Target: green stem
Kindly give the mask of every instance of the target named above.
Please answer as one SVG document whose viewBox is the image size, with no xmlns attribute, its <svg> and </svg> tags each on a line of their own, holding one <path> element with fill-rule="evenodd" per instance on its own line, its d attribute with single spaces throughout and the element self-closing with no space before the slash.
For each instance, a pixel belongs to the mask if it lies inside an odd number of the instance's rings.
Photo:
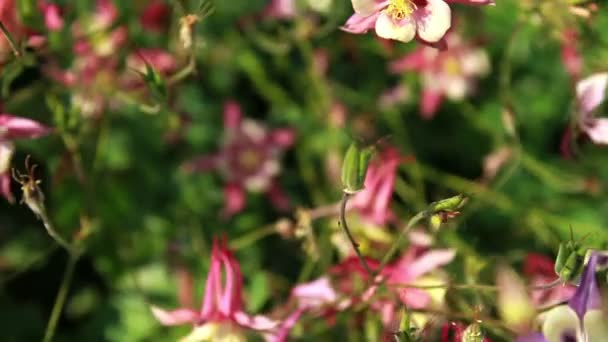
<svg viewBox="0 0 608 342">
<path fill-rule="evenodd" d="M 16 57 L 20 57 L 22 55 L 21 54 L 12 36 L 1 21 L 0 22 L 0 29 L 7 40 L 10 46 L 13 53 Z"/>
<path fill-rule="evenodd" d="M 270 224 L 255 230 L 232 241 L 230 244 L 231 249 L 238 250 L 248 246 L 253 243 L 265 237 L 273 234 L 277 232 L 277 230 L 274 224 Z"/>
<path fill-rule="evenodd" d="M 43 340 L 43 342 L 51 342 L 55 333 L 57 324 L 64 306 L 72 279 L 75 267 L 79 257 L 79 254 L 75 253 L 70 253 L 66 269 L 52 310 L 50 318 L 48 322 Z"/>
<path fill-rule="evenodd" d="M 385 254 L 377 271 L 376 274 L 380 274 L 386 264 L 390 261 L 393 256 L 401 246 L 402 242 L 406 235 L 409 230 L 420 221 L 428 216 L 428 212 L 426 210 L 420 212 L 413 217 L 409 220 L 407 225 L 401 232 L 397 239 L 392 245 L 388 252 Z"/>
<path fill-rule="evenodd" d="M 367 264 L 360 251 L 358 245 L 353 238 L 351 233 L 347 225 L 346 218 L 345 219 L 346 207 L 350 195 L 344 191 L 343 195 L 340 208 L 340 224 L 343 228 L 343 229 L 353 248 L 361 264 L 371 279 L 373 279 L 373 273 Z"/>
</svg>

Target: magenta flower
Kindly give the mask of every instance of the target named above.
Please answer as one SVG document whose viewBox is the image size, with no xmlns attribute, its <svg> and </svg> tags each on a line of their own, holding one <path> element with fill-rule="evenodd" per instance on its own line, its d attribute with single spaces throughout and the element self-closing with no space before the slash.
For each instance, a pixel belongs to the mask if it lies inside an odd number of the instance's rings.
<svg viewBox="0 0 608 342">
<path fill-rule="evenodd" d="M 605 99 L 606 95 L 606 88 L 608 84 L 608 73 L 598 73 L 585 78 L 577 83 L 576 90 L 578 105 L 578 126 L 595 144 L 608 144 L 608 118 L 594 118 L 593 113 Z"/>
<path fill-rule="evenodd" d="M 350 202 L 349 208 L 357 210 L 364 219 L 378 225 L 383 225 L 395 218 L 390 208 L 390 204 L 393 192 L 398 166 L 403 160 L 398 151 L 394 147 L 389 147 L 384 149 L 376 159 L 369 166 L 364 184 L 364 189 L 355 195 Z"/>
<path fill-rule="evenodd" d="M 60 31 L 64 25 L 64 21 L 61 15 L 61 9 L 57 4 L 51 3 L 43 0 L 38 2 L 38 6 L 43 15 L 46 28 L 50 31 Z"/>
<path fill-rule="evenodd" d="M 474 91 L 476 83 L 476 79 L 489 73 L 490 67 L 489 59 L 484 49 L 476 48 L 465 42 L 456 34 L 452 33 L 445 37 L 450 48 L 446 50 L 439 50 L 426 46 L 421 46 L 413 52 L 391 63 L 390 70 L 394 73 L 401 73 L 407 71 L 415 71 L 421 74 L 423 90 L 420 105 L 420 112 L 424 118 L 432 118 L 440 106 L 442 99 L 446 97 L 451 100 L 459 101 Z"/>
<path fill-rule="evenodd" d="M 599 252 L 592 252 L 586 265 L 579 285 L 575 293 L 566 305 L 557 306 L 546 313 L 542 327 L 542 334 L 538 333 L 528 336 L 519 338 L 517 342 L 550 342 L 573 341 L 587 342 L 596 341 L 604 341 L 608 333 L 608 326 L 605 313 L 602 308 L 602 300 L 596 276 L 597 267 L 605 267 L 608 263 L 608 256 Z"/>
<path fill-rule="evenodd" d="M 529 253 L 526 257 L 524 264 L 524 274 L 529 278 L 529 282 L 531 286 L 539 287 L 554 282 L 557 276 L 554 270 L 554 261 L 543 255 L 533 253 Z M 536 290 L 531 293 L 533 304 L 539 307 L 543 307 L 553 305 L 564 301 L 572 297 L 575 291 L 575 287 L 566 284 L 555 287 L 541 290 Z"/>
<path fill-rule="evenodd" d="M 194 330 L 180 341 L 184 342 L 205 341 L 222 341 L 231 342 L 246 341 L 245 330 L 253 330 L 266 333 L 270 340 L 277 342 L 286 340 L 288 330 L 294 325 L 301 312 L 297 311 L 286 319 L 282 324 L 261 315 L 250 316 L 243 311 L 242 294 L 243 281 L 239 265 L 232 253 L 227 247 L 225 241 L 214 240 L 212 249 L 210 269 L 207 278 L 204 297 L 200 312 L 189 308 L 181 308 L 169 311 L 161 309 L 155 306 L 151 307 L 152 313 L 161 324 L 169 326 L 187 324 L 193 324 Z"/>
<path fill-rule="evenodd" d="M 284 211 L 289 206 L 287 198 L 277 183 L 276 178 L 281 169 L 279 159 L 283 150 L 293 145 L 295 138 L 295 132 L 290 129 L 276 129 L 269 132 L 266 127 L 252 120 L 244 119 L 240 106 L 234 101 L 227 101 L 224 107 L 224 123 L 225 131 L 222 149 L 217 154 L 201 156 L 186 164 L 185 169 L 189 171 L 207 171 L 213 169 L 220 170 L 226 182 L 224 190 L 225 202 L 224 215 L 232 215 L 242 210 L 246 203 L 246 191 L 266 193 L 276 208 Z"/>
<path fill-rule="evenodd" d="M 415 38 L 428 43 L 438 43 L 445 35 L 451 25 L 451 11 L 448 3 L 461 3 L 475 5 L 485 5 L 494 4 L 493 0 L 351 0 L 355 13 L 348 19 L 342 29 L 348 32 L 358 34 L 364 33 L 373 28 L 379 37 L 405 42 L 409 42 Z"/>
<path fill-rule="evenodd" d="M 270 0 L 270 2 L 263 11 L 263 15 L 266 17 L 280 19 L 288 19 L 293 18 L 296 14 L 296 7 L 295 0 Z"/>
<path fill-rule="evenodd" d="M 13 142 L 16 139 L 29 139 L 41 137 L 51 132 L 51 129 L 33 120 L 14 116 L 10 114 L 0 114 L 0 194 L 6 198 L 9 202 L 13 203 L 14 199 L 10 187 L 10 164 L 15 148 Z"/>
</svg>

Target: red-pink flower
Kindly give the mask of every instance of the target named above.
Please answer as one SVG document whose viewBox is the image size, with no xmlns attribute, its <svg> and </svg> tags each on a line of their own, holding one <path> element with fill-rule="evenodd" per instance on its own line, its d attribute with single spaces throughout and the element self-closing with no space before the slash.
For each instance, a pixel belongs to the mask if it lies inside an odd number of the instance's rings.
<svg viewBox="0 0 608 342">
<path fill-rule="evenodd" d="M 149 2 L 143 10 L 140 17 L 140 22 L 143 28 L 147 30 L 156 31 L 160 31 L 164 30 L 168 22 L 170 9 L 168 5 L 163 1 L 158 0 L 154 0 Z"/>
<path fill-rule="evenodd" d="M 10 187 L 10 164 L 15 148 L 12 141 L 16 139 L 28 139 L 41 137 L 51 132 L 51 129 L 33 120 L 14 116 L 10 114 L 0 114 L 0 194 L 6 198 L 10 203 L 15 202 Z"/>
<path fill-rule="evenodd" d="M 283 150 L 291 146 L 295 139 L 295 132 L 290 129 L 276 129 L 269 131 L 261 124 L 252 120 L 244 119 L 240 106 L 234 101 L 227 101 L 224 107 L 224 121 L 225 133 L 222 147 L 220 152 L 213 155 L 201 156 L 186 164 L 185 169 L 189 171 L 207 171 L 213 169 L 220 170 L 226 181 L 224 215 L 232 215 L 242 210 L 246 203 L 246 191 L 266 193 L 276 208 L 283 210 L 288 208 L 288 199 L 279 187 L 276 178 L 280 171 L 281 167 L 279 160 Z"/>
<path fill-rule="evenodd" d="M 210 269 L 207 278 L 204 296 L 200 312 L 187 307 L 168 311 L 155 306 L 151 307 L 152 313 L 161 324 L 169 326 L 187 324 L 191 324 L 195 327 L 192 332 L 181 341 L 246 341 L 245 330 L 249 329 L 265 333 L 269 336 L 271 341 L 286 341 L 287 333 L 301 313 L 297 311 L 281 323 L 260 315 L 251 316 L 243 311 L 242 291 L 243 281 L 239 265 L 232 253 L 227 247 L 225 241 L 214 240 L 212 249 Z"/>
<path fill-rule="evenodd" d="M 423 90 L 420 106 L 421 115 L 425 118 L 431 118 L 438 109 L 444 96 L 452 100 L 461 100 L 475 90 L 476 79 L 487 74 L 490 68 L 489 60 L 485 51 L 465 42 L 455 33 L 450 33 L 446 38 L 449 49 L 439 50 L 426 46 L 421 46 L 411 53 L 391 63 L 390 70 L 394 73 L 401 73 L 407 71 L 415 71 L 421 74 Z"/>
<path fill-rule="evenodd" d="M 526 256 L 523 273 L 529 278 L 530 284 L 534 287 L 538 287 L 549 284 L 556 280 L 557 276 L 554 270 L 554 262 L 546 256 L 534 253 L 530 253 Z M 532 301 L 536 306 L 543 307 L 557 304 L 569 300 L 577 289 L 573 286 L 565 284 L 553 288 L 531 291 Z"/>
<path fill-rule="evenodd" d="M 369 166 L 364 184 L 364 189 L 355 195 L 350 202 L 350 208 L 357 210 L 363 218 L 377 225 L 384 225 L 395 217 L 390 208 L 390 204 L 393 192 L 398 166 L 404 160 L 396 149 L 392 147 L 387 147 L 382 150 L 379 155 Z"/>
<path fill-rule="evenodd" d="M 493 0 L 351 0 L 355 12 L 347 21 L 343 27 L 345 31 L 358 34 L 364 33 L 373 28 L 379 37 L 405 42 L 409 42 L 415 38 L 428 43 L 439 43 L 451 26 L 451 10 L 448 3 L 461 3 L 473 5 L 485 5 L 494 4 Z"/>
</svg>

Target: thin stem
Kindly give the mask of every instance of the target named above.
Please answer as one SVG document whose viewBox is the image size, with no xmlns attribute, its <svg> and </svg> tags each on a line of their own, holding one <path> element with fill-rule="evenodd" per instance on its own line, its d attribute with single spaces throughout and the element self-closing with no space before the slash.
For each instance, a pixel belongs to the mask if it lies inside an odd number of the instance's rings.
<svg viewBox="0 0 608 342">
<path fill-rule="evenodd" d="M 397 251 L 401 246 L 402 242 L 406 235 L 409 230 L 421 220 L 428 216 L 427 210 L 420 212 L 413 217 L 409 220 L 407 225 L 401 232 L 397 239 L 392 245 L 388 252 L 385 254 L 377 271 L 376 274 L 377 275 L 381 273 L 385 265 L 390 261 L 392 257 Z"/>
<path fill-rule="evenodd" d="M 373 279 L 374 274 L 369 267 L 363 257 L 359 249 L 358 244 L 354 240 L 348 227 L 345 216 L 347 203 L 350 195 L 344 191 L 340 207 L 340 224 L 343 228 L 343 229 L 353 248 L 361 264 L 371 279 Z"/>
<path fill-rule="evenodd" d="M 463 289 L 486 291 L 498 291 L 498 287 L 494 285 L 478 284 L 438 284 L 428 285 L 406 284 L 393 284 L 389 287 L 404 288 L 410 288 L 423 290 L 442 289 L 460 289 L 465 290 Z"/>
<path fill-rule="evenodd" d="M 47 216 L 42 214 L 41 219 L 46 230 L 49 235 L 61 246 L 71 255 L 74 251 L 74 247 L 59 235 L 52 225 L 50 221 Z"/>
<path fill-rule="evenodd" d="M 246 247 L 255 242 L 265 237 L 273 234 L 277 232 L 276 226 L 273 224 L 269 224 L 253 231 L 234 240 L 230 244 L 230 248 L 233 250 L 238 250 L 242 248 Z"/>
<path fill-rule="evenodd" d="M 56 329 L 57 324 L 64 306 L 72 279 L 75 267 L 79 257 L 79 254 L 75 253 L 70 253 L 66 269 L 54 304 L 52 310 L 50 318 L 47 325 L 44 337 L 43 342 L 49 342 L 53 339 Z"/>
<path fill-rule="evenodd" d="M 20 57 L 22 55 L 21 54 L 12 36 L 1 21 L 0 22 L 0 29 L 7 40 L 11 48 L 13 53 L 16 57 Z"/>
</svg>

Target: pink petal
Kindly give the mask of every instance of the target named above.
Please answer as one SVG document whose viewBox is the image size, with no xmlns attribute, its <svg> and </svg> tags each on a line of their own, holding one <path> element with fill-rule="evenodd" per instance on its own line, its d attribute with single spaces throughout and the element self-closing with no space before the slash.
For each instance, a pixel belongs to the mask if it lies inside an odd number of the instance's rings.
<svg viewBox="0 0 608 342">
<path fill-rule="evenodd" d="M 231 216 L 241 211 L 245 207 L 246 201 L 246 195 L 244 190 L 241 185 L 234 183 L 227 183 L 224 189 L 224 195 L 225 205 L 222 213 L 225 216 Z"/>
<path fill-rule="evenodd" d="M 421 309 L 427 307 L 431 302 L 431 298 L 429 294 L 423 290 L 411 288 L 401 289 L 398 291 L 400 300 L 407 305 L 412 308 L 417 309 Z"/>
<path fill-rule="evenodd" d="M 224 113 L 223 111 L 224 119 L 224 127 L 227 129 L 238 130 L 241 123 L 242 117 L 242 111 L 238 103 L 232 100 L 229 100 L 224 105 Z"/>
<path fill-rule="evenodd" d="M 240 279 L 240 271 L 237 270 L 239 266 L 235 259 L 232 256 L 225 246 L 220 246 L 219 251 L 220 258 L 224 267 L 225 273 L 225 284 L 220 302 L 219 303 L 219 311 L 226 316 L 229 316 L 233 313 L 241 310 L 240 296 L 242 279 Z"/>
<path fill-rule="evenodd" d="M 304 312 L 304 309 L 298 309 L 290 315 L 281 324 L 276 334 L 266 336 L 266 341 L 271 342 L 286 342 L 288 339 L 290 331 Z"/>
<path fill-rule="evenodd" d="M 241 311 L 237 311 L 233 316 L 236 322 L 241 326 L 260 331 L 269 330 L 275 329 L 280 323 L 265 316 L 261 315 L 250 316 L 245 313 Z"/>
<path fill-rule="evenodd" d="M 4 197 L 8 202 L 13 203 L 15 202 L 14 197 L 11 191 L 11 175 L 8 173 L 2 173 L 4 174 L 0 174 L 0 195 Z"/>
<path fill-rule="evenodd" d="M 494 6 L 495 4 L 495 0 L 445 0 L 446 2 L 451 3 L 457 3 L 471 5 L 487 5 Z"/>
<path fill-rule="evenodd" d="M 162 30 L 166 26 L 169 13 L 170 9 L 163 1 L 156 0 L 148 3 L 142 12 L 140 19 L 141 25 L 145 28 L 143 29 L 158 31 Z"/>
<path fill-rule="evenodd" d="M 293 17 L 296 15 L 296 11 L 295 0 L 271 0 L 270 4 L 266 8 L 263 13 L 265 16 L 278 19 L 288 19 Z"/>
<path fill-rule="evenodd" d="M 577 98 L 579 102 L 579 107 L 582 115 L 586 115 L 592 111 L 604 101 L 606 94 L 606 89 L 608 82 L 608 73 L 598 73 L 579 81 L 576 87 Z"/>
<path fill-rule="evenodd" d="M 326 276 L 310 282 L 301 284 L 294 287 L 291 292 L 291 295 L 297 298 L 300 307 L 318 307 L 327 304 L 332 303 L 337 300 L 337 294 L 331 285 L 327 276 Z"/>
<path fill-rule="evenodd" d="M 50 31 L 58 31 L 62 29 L 64 24 L 63 18 L 61 17 L 60 10 L 59 6 L 55 4 L 45 4 L 42 9 L 44 17 L 45 25 Z"/>
<path fill-rule="evenodd" d="M 221 270 L 221 262 L 218 249 L 217 242 L 214 240 L 211 253 L 211 258 L 209 271 L 207 275 L 206 284 L 202 305 L 200 315 L 201 318 L 206 320 L 212 317 L 218 310 L 217 304 L 219 295 L 217 294 L 222 290 L 218 284 L 222 277 Z"/>
<path fill-rule="evenodd" d="M 291 129 L 285 128 L 287 129 L 277 129 L 273 130 L 270 134 L 270 139 L 273 144 L 277 146 L 285 148 L 289 147 L 293 145 L 296 137 L 295 131 Z"/>
<path fill-rule="evenodd" d="M 3 139 L 32 138 L 37 138 L 48 134 L 53 130 L 36 121 L 29 119 L 15 116 L 8 114 L 0 114 L 0 138 Z"/>
<path fill-rule="evenodd" d="M 425 89 L 422 94 L 422 100 L 421 98 L 420 108 L 421 114 L 424 119 L 431 119 L 435 114 L 439 108 L 441 104 L 443 96 L 441 92 L 435 90 Z"/>
<path fill-rule="evenodd" d="M 342 30 L 350 33 L 359 34 L 365 33 L 371 29 L 375 28 L 376 22 L 381 12 L 378 12 L 368 16 L 363 16 L 356 13 L 351 16 L 347 21 L 341 28 Z"/>
<path fill-rule="evenodd" d="M 454 249 L 437 249 L 426 252 L 417 258 L 401 270 L 400 279 L 412 281 L 425 274 L 440 267 L 449 263 L 454 259 L 456 252 Z"/>
<path fill-rule="evenodd" d="M 594 143 L 599 144 L 608 144 L 608 118 L 602 118 L 600 119 L 593 119 L 590 124 L 583 128 L 585 132 Z"/>
<path fill-rule="evenodd" d="M 401 73 L 405 71 L 414 70 L 421 70 L 428 66 L 432 61 L 433 58 L 425 48 L 419 48 L 413 52 L 402 57 L 397 60 L 393 61 L 389 66 L 389 70 L 393 73 Z"/>
<path fill-rule="evenodd" d="M 561 58 L 566 70 L 570 75 L 573 79 L 577 79 L 582 71 L 583 61 L 581 56 L 578 51 L 577 46 L 577 41 L 578 35 L 576 31 L 572 29 L 566 29 L 562 34 L 562 39 Z"/>
<path fill-rule="evenodd" d="M 188 309 L 178 309 L 170 311 L 164 310 L 154 306 L 149 307 L 155 317 L 161 324 L 170 326 L 175 325 L 180 325 L 188 323 L 195 324 L 199 319 L 199 314 L 195 311 Z"/>
</svg>

